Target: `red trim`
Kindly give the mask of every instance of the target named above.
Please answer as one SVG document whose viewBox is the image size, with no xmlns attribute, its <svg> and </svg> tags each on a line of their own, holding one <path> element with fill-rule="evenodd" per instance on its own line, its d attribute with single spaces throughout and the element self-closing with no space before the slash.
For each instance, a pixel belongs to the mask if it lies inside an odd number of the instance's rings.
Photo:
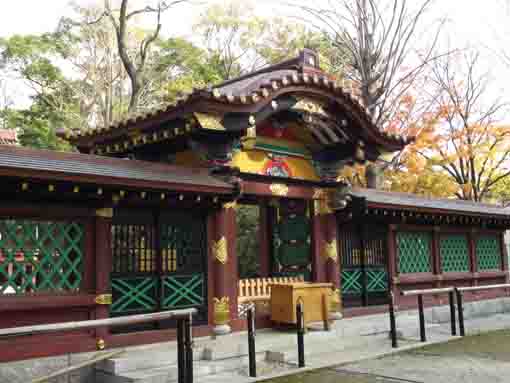
<svg viewBox="0 0 510 383">
<path fill-rule="evenodd" d="M 13 311 L 33 311 L 47 309 L 85 307 L 91 307 L 96 306 L 94 294 L 72 295 L 54 295 L 40 295 L 18 296 L 0 296 L 0 312 Z"/>
</svg>

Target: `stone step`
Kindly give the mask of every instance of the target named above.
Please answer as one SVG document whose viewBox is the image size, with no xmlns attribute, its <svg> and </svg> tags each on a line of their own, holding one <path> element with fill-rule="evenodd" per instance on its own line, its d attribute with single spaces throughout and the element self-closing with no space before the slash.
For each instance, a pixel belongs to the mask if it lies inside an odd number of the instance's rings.
<svg viewBox="0 0 510 383">
<path fill-rule="evenodd" d="M 176 365 L 169 365 L 156 368 L 132 370 L 124 372 L 120 374 L 112 374 L 105 371 L 98 371 L 96 375 L 96 383 L 172 383 L 177 381 L 178 377 L 178 369 Z M 235 358 L 218 361 L 207 361 L 203 360 L 194 362 L 194 377 L 196 378 L 223 373 L 230 371 L 240 373 L 248 369 L 248 358 L 242 357 L 240 358 Z M 257 353 L 256 358 L 258 362 L 264 362 L 267 356 L 263 353 Z"/>
<path fill-rule="evenodd" d="M 166 348 L 158 347 L 152 350 L 151 349 L 143 350 L 133 350 L 118 357 L 110 358 L 97 364 L 96 370 L 103 371 L 115 375 L 119 375 L 126 372 L 138 370 L 145 370 L 153 368 L 158 368 L 162 366 L 177 364 L 177 352 L 176 345 L 172 345 Z M 193 359 L 196 361 L 203 359 L 203 348 L 198 347 L 194 347 Z"/>
</svg>

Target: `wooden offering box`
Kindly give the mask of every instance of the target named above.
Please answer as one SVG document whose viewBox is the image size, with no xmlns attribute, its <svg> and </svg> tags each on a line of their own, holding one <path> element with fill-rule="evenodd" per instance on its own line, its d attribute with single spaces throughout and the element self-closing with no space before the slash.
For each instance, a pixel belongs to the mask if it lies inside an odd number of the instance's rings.
<svg viewBox="0 0 510 383">
<path fill-rule="evenodd" d="M 328 319 L 331 295 L 333 287 L 332 283 L 311 283 L 301 282 L 299 283 L 277 284 L 271 285 L 271 295 L 270 299 L 271 313 L 271 320 L 275 322 L 291 324 L 296 324 L 296 309 L 298 301 L 302 301 L 303 305 L 305 325 L 311 322 L 323 321 L 326 325 Z"/>
</svg>

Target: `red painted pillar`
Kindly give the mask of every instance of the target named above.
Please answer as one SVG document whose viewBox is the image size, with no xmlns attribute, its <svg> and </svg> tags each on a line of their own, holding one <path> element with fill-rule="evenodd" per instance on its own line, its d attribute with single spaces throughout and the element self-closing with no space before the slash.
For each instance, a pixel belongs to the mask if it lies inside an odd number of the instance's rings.
<svg viewBox="0 0 510 383">
<path fill-rule="evenodd" d="M 312 241 L 313 267 L 314 273 L 313 280 L 316 282 L 327 282 L 332 283 L 334 290 L 332 291 L 330 312 L 332 319 L 341 319 L 341 313 L 340 273 L 338 252 L 337 223 L 336 216 L 328 205 L 327 196 L 322 195 L 320 199 L 314 200 L 312 223 Z"/>
<path fill-rule="evenodd" d="M 326 280 L 334 285 L 335 290 L 340 288 L 340 274 L 338 245 L 337 230 L 337 222 L 335 214 L 328 214 L 324 216 L 325 236 L 325 256 L 327 257 L 326 262 Z"/>
<path fill-rule="evenodd" d="M 326 258 L 325 263 L 326 282 L 332 283 L 334 289 L 332 297 L 331 317 L 335 319 L 340 319 L 342 316 L 340 282 L 340 265 L 341 259 L 339 258 L 338 243 L 338 231 L 336 215 L 334 213 L 330 213 L 323 216 L 324 224 L 325 247 L 324 254 Z"/>
<path fill-rule="evenodd" d="M 313 270 L 312 279 L 315 282 L 326 282 L 326 275 L 324 253 L 325 240 L 324 223 L 324 216 L 319 205 L 322 201 L 315 201 L 311 223 L 312 229 L 312 272 Z"/>
<path fill-rule="evenodd" d="M 226 205 L 216 213 L 215 220 L 215 226 L 211 243 L 211 252 L 213 256 L 214 290 L 213 305 L 214 331 L 216 335 L 223 335 L 231 332 L 231 321 L 237 317 L 237 287 L 238 279 L 236 249 L 236 219 L 235 204 L 231 203 Z"/>
<path fill-rule="evenodd" d="M 111 208 L 96 210 L 95 227 L 95 283 L 96 301 L 97 305 L 95 311 L 95 315 L 96 319 L 103 319 L 109 317 L 109 306 L 111 303 L 111 298 L 110 275 L 112 268 L 111 233 L 111 228 L 113 212 Z M 96 339 L 98 349 L 103 349 L 106 345 L 109 335 L 109 328 L 104 327 L 96 329 Z"/>
</svg>

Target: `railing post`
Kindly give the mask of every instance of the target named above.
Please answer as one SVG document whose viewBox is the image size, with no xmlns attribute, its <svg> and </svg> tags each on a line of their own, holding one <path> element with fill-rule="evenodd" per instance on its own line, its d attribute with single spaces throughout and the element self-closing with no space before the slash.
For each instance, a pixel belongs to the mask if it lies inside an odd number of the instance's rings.
<svg viewBox="0 0 510 383">
<path fill-rule="evenodd" d="M 305 328 L 304 317 L 303 306 L 301 302 L 298 302 L 296 307 L 297 325 L 297 332 L 298 354 L 298 367 L 300 368 L 305 367 L 304 344 L 304 332 Z"/>
<path fill-rule="evenodd" d="M 451 325 L 451 335 L 454 336 L 456 335 L 456 323 L 455 304 L 454 299 L 455 299 L 454 295 L 454 291 L 449 291 L 449 303 L 450 307 Z"/>
<path fill-rule="evenodd" d="M 255 323 L 254 308 L 250 307 L 247 312 L 248 338 L 249 363 L 249 377 L 257 377 L 256 370 L 255 346 Z"/>
<path fill-rule="evenodd" d="M 184 322 L 184 318 L 178 318 L 177 323 L 177 334 L 178 356 L 178 383 L 186 383 L 186 369 L 185 342 L 185 338 L 184 331 L 185 333 Z"/>
<path fill-rule="evenodd" d="M 420 338 L 421 342 L 426 342 L 426 334 L 425 323 L 424 312 L 423 299 L 423 295 L 419 293 L 418 298 L 418 302 L 420 331 Z"/>
<path fill-rule="evenodd" d="M 393 292 L 390 292 L 389 306 L 390 326 L 390 332 L 392 343 L 392 348 L 398 348 L 397 335 L 397 334 L 394 305 L 394 296 Z"/>
<path fill-rule="evenodd" d="M 457 288 L 455 288 L 458 309 L 459 325 L 460 336 L 465 336 L 464 320 L 463 309 L 463 299 L 462 292 Z"/>
<path fill-rule="evenodd" d="M 185 329 L 185 347 L 186 351 L 185 353 L 186 359 L 185 357 L 186 363 L 186 383 L 193 383 L 193 351 L 192 347 L 193 347 L 192 333 L 191 318 L 191 314 L 188 318 L 184 319 Z"/>
</svg>

